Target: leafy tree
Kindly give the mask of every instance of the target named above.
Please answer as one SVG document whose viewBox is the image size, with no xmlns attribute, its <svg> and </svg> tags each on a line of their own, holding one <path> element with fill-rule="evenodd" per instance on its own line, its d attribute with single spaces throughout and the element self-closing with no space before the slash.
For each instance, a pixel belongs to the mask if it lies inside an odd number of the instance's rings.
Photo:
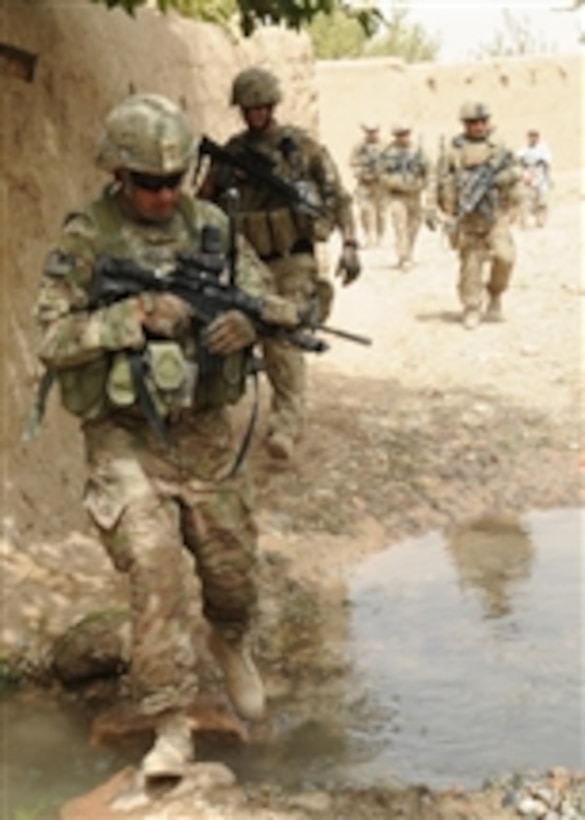
<svg viewBox="0 0 585 820">
<path fill-rule="evenodd" d="M 369 4 L 354 9 L 350 0 L 209 0 L 155 0 L 157 8 L 164 12 L 173 9 L 181 13 L 203 20 L 217 22 L 228 21 L 235 11 L 242 31 L 247 36 L 260 25 L 271 24 L 282 24 L 289 28 L 298 29 L 309 24 L 319 13 L 330 14 L 339 9 L 358 23 L 369 37 L 378 29 L 381 18 L 379 11 Z M 130 14 L 134 14 L 137 8 L 146 4 L 149 0 L 92 0 L 92 2 L 103 3 L 109 8 L 120 7 Z"/>
<path fill-rule="evenodd" d="M 392 8 L 391 14 L 380 23 L 378 32 L 370 38 L 357 21 L 349 17 L 339 9 L 328 15 L 321 13 L 316 16 L 308 27 L 315 54 L 318 59 L 331 59 L 385 56 L 396 56 L 408 62 L 418 62 L 436 59 L 439 51 L 439 42 L 429 37 L 421 25 L 409 21 L 409 10 L 403 7 Z"/>
<path fill-rule="evenodd" d="M 363 56 L 367 36 L 360 24 L 354 19 L 348 16 L 338 9 L 330 14 L 320 13 L 314 18 L 307 29 L 313 45 L 313 50 L 317 59 L 324 59 L 356 58 Z"/>
<path fill-rule="evenodd" d="M 491 40 L 481 45 L 471 56 L 479 59 L 484 58 L 507 57 L 550 52 L 552 49 L 550 44 L 533 32 L 529 15 L 516 15 L 505 9 L 502 14 L 502 27 L 495 31 Z M 585 2 L 585 0 L 578 0 L 578 2 Z"/>
<path fill-rule="evenodd" d="M 390 18 L 385 20 L 378 35 L 370 39 L 366 46 L 365 56 L 393 56 L 401 58 L 408 63 L 431 61 L 438 57 L 440 49 L 440 41 L 428 35 L 423 26 L 418 23 L 412 23 L 409 19 L 409 12 L 407 8 L 401 7 L 396 7 L 392 9 Z"/>
</svg>

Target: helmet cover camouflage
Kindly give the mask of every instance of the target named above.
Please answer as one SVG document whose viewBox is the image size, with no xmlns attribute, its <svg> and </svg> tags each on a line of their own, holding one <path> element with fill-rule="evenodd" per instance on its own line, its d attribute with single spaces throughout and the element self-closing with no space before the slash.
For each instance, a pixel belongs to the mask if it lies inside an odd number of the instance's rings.
<svg viewBox="0 0 585 820">
<path fill-rule="evenodd" d="M 194 154 L 195 144 L 191 126 L 185 114 L 175 103 L 160 94 L 132 94 L 112 109 L 105 120 L 104 131 L 96 162 L 101 169 L 114 172 L 119 169 L 127 169 L 151 174 L 166 175 L 186 170 Z"/>
<path fill-rule="evenodd" d="M 230 104 L 246 108 L 275 105 L 281 101 L 282 95 L 278 79 L 268 70 L 258 67 L 252 67 L 239 72 L 232 84 Z"/>
<path fill-rule="evenodd" d="M 362 121 L 361 126 L 363 130 L 369 132 L 373 132 L 378 131 L 380 127 L 378 121 L 374 118 L 367 118 Z"/>
<path fill-rule="evenodd" d="M 406 121 L 402 120 L 394 123 L 391 130 L 393 135 L 407 134 L 411 132 L 411 126 Z"/>
<path fill-rule="evenodd" d="M 487 105 L 482 102 L 466 102 L 462 104 L 459 114 L 459 119 L 463 121 L 470 121 L 483 119 L 487 119 L 490 117 L 491 113 Z"/>
</svg>

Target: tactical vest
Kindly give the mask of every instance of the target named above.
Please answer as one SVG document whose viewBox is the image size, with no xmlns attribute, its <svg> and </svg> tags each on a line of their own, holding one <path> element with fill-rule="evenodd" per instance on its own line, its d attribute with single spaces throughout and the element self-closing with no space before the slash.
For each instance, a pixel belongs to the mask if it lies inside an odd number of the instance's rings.
<svg viewBox="0 0 585 820">
<path fill-rule="evenodd" d="M 192 407 L 198 408 L 218 406 L 237 402 L 245 390 L 247 354 L 241 351 L 226 357 L 210 356 L 191 336 L 180 344 L 171 340 L 149 340 L 141 354 L 143 358 L 144 384 L 156 414 L 163 419 L 174 409 Z M 57 372 L 63 405 L 72 413 L 86 419 L 96 419 L 124 409 L 136 411 L 141 404 L 131 366 L 131 358 L 124 350 L 103 356 L 90 364 Z M 133 258 L 133 247 L 123 229 L 124 220 L 111 192 L 106 189 L 103 196 L 89 206 L 88 213 L 97 230 L 95 251 L 97 256 L 106 255 L 122 259 Z M 203 214 L 198 213 L 192 200 L 185 195 L 179 199 L 178 211 L 183 220 L 192 245 L 198 244 L 204 224 Z"/>
<path fill-rule="evenodd" d="M 275 140 L 264 140 L 257 150 L 272 167 L 273 174 L 295 185 L 306 200 L 315 206 L 324 210 L 323 216 L 315 217 L 291 203 L 287 203 L 282 195 L 272 191 L 260 181 L 235 179 L 242 194 L 241 206 L 236 218 L 238 231 L 248 240 L 261 259 L 268 259 L 297 251 L 312 252 L 314 242 L 328 239 L 334 227 L 334 217 L 328 215 L 324 196 L 311 174 L 303 144 L 303 134 L 295 128 L 279 128 Z M 236 154 L 247 147 L 246 133 L 228 143 L 227 149 Z"/>
</svg>

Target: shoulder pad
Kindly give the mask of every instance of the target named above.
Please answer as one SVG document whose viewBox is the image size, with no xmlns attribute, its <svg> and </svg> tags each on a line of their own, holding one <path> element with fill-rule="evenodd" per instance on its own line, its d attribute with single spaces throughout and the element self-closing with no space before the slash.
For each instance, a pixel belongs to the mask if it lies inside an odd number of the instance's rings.
<svg viewBox="0 0 585 820">
<path fill-rule="evenodd" d="M 74 270 L 74 261 L 72 255 L 57 249 L 49 252 L 45 260 L 43 268 L 44 273 L 53 277 L 63 277 L 68 275 Z"/>
</svg>

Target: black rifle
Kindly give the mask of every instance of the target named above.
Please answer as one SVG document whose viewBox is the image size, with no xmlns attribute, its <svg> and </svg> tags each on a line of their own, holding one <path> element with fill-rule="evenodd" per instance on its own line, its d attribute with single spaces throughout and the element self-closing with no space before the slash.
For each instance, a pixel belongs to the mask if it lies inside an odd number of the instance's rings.
<svg viewBox="0 0 585 820">
<path fill-rule="evenodd" d="M 458 223 L 465 217 L 475 212 L 492 222 L 495 217 L 495 195 L 492 189 L 495 177 L 508 163 L 512 157 L 510 151 L 502 151 L 497 161 L 488 161 L 467 172 L 460 186 L 458 195 L 456 223 Z"/>
<path fill-rule="evenodd" d="M 319 204 L 307 196 L 306 183 L 300 182 L 291 182 L 274 173 L 274 161 L 266 155 L 248 146 L 243 147 L 242 151 L 232 153 L 208 137 L 204 135 L 199 144 L 199 161 L 206 156 L 210 157 L 212 161 L 241 171 L 251 180 L 260 182 L 272 191 L 280 195 L 290 205 L 300 211 L 316 218 L 326 215 L 325 209 Z"/>
<path fill-rule="evenodd" d="M 220 275 L 225 267 L 223 256 L 190 252 L 177 253 L 177 265 L 166 274 L 138 265 L 131 260 L 103 255 L 97 260 L 90 296 L 90 308 L 104 306 L 128 297 L 150 291 L 173 294 L 187 302 L 192 308 L 196 319 L 203 325 L 213 321 L 218 315 L 232 309 L 239 310 L 247 316 L 254 326 L 258 336 L 282 339 L 306 351 L 319 353 L 328 350 L 327 343 L 311 333 L 303 332 L 304 329 L 326 332 L 365 345 L 371 345 L 371 339 L 366 337 L 313 322 L 311 315 L 299 320 L 298 327 L 290 328 L 263 319 L 263 298 L 251 296 L 233 284 L 221 282 Z"/>
</svg>

